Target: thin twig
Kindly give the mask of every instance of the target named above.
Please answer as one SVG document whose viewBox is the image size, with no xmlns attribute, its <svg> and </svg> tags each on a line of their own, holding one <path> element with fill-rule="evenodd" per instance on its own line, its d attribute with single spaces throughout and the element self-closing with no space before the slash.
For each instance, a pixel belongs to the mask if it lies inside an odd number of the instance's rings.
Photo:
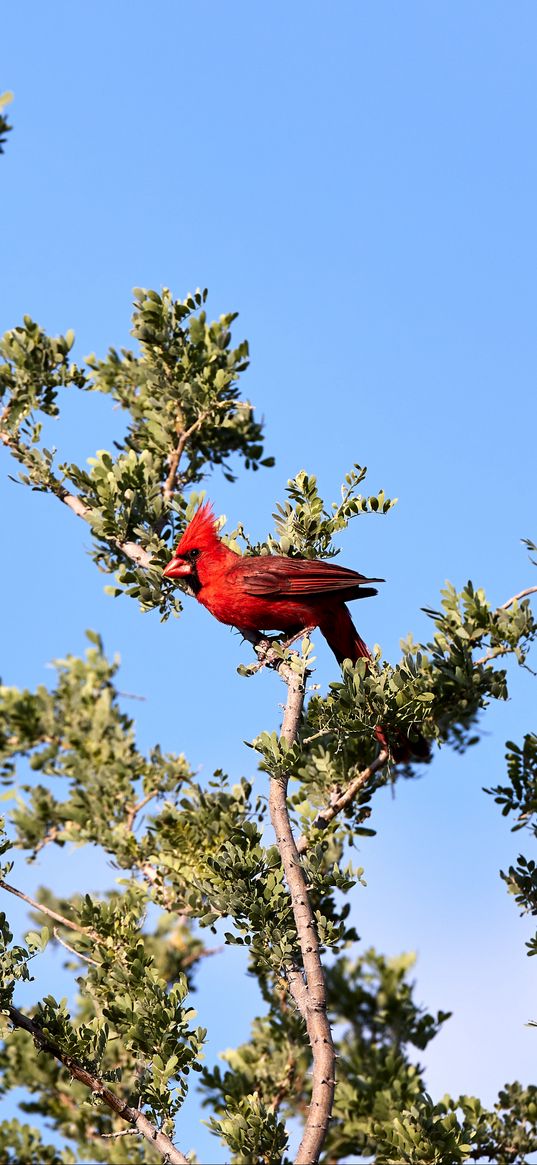
<svg viewBox="0 0 537 1165">
<path fill-rule="evenodd" d="M 172 1165 L 189 1165 L 188 1160 L 182 1152 L 175 1147 L 167 1135 L 157 1129 L 139 1109 L 130 1106 L 105 1085 L 102 1081 L 54 1043 L 35 1021 L 26 1016 L 14 1006 L 9 1006 L 7 1010 L 13 1025 L 24 1030 L 30 1034 L 40 1049 L 57 1059 L 66 1067 L 70 1075 L 99 1096 L 101 1100 L 119 1116 L 133 1126 L 161 1155 L 164 1160 Z"/>
<path fill-rule="evenodd" d="M 163 878 L 159 878 L 159 873 L 155 866 L 146 861 L 141 863 L 137 866 L 142 876 L 148 883 L 159 897 L 156 898 L 157 903 L 170 912 L 180 910 L 180 915 L 184 916 L 188 916 L 192 914 L 191 908 L 184 904 L 179 907 L 175 896 L 171 887 L 165 885 Z"/>
<path fill-rule="evenodd" d="M 133 828 L 134 822 L 137 815 L 151 800 L 158 796 L 159 790 L 154 790 L 148 794 L 128 810 L 126 820 L 126 827 L 130 832 Z"/>
<path fill-rule="evenodd" d="M 279 1083 L 275 1094 L 270 1102 L 270 1108 L 272 1112 L 277 1112 L 283 1100 L 289 1095 L 296 1069 L 296 1057 L 290 1053 L 287 1059 L 284 1076 Z"/>
<path fill-rule="evenodd" d="M 34 848 L 33 855 L 34 857 L 47 845 L 56 841 L 59 833 L 59 828 L 57 825 L 53 825 L 47 830 L 36 844 Z"/>
<path fill-rule="evenodd" d="M 302 741 L 303 747 L 325 736 L 329 735 L 333 732 L 333 728 L 324 728 L 326 729 L 321 729 L 310 735 L 306 737 L 303 737 Z"/>
<path fill-rule="evenodd" d="M 53 928 L 53 935 L 56 941 L 68 951 L 75 955 L 77 958 L 95 966 L 100 966 L 99 962 L 88 956 L 78 951 L 63 939 L 61 937 L 58 933 L 57 928 Z"/>
<path fill-rule="evenodd" d="M 509 653 L 513 650 L 510 645 L 499 645 L 494 648 L 492 648 L 483 656 L 473 661 L 474 666 L 482 665 L 498 657 Z M 510 598 L 505 602 L 496 608 L 497 611 L 506 610 L 516 602 L 532 594 L 537 593 L 537 586 L 532 586 L 522 590 Z"/>
<path fill-rule="evenodd" d="M 537 586 L 533 586 L 525 589 L 513 596 L 499 607 L 500 608 L 496 608 L 500 610 L 506 609 L 510 606 L 515 602 L 529 595 L 537 592 Z"/>
<path fill-rule="evenodd" d="M 162 490 L 163 496 L 169 501 L 173 498 L 173 494 L 177 486 L 177 475 L 180 461 L 188 440 L 201 426 L 214 409 L 230 407 L 235 410 L 241 406 L 253 407 L 248 402 L 240 401 L 230 401 L 228 402 L 215 402 L 201 412 L 196 421 L 186 430 L 180 431 L 178 443 L 170 457 L 169 464 L 169 471 Z"/>
<path fill-rule="evenodd" d="M 50 491 L 61 501 L 77 516 L 90 524 L 93 512 L 92 508 L 75 495 L 70 492 L 55 475 L 49 472 L 47 481 Z M 116 539 L 105 539 L 112 545 L 139 566 L 146 568 L 150 565 L 151 557 L 147 551 L 137 543 L 130 541 L 123 542 Z M 26 449 L 16 438 L 5 429 L 0 427 L 0 438 L 3 442 L 14 454 L 18 460 L 25 464 L 24 454 Z M 5 416 L 0 417 L 0 425 Z"/>
<path fill-rule="evenodd" d="M 188 967 L 194 965 L 195 963 L 203 958 L 213 956 L 222 953 L 226 947 L 220 946 L 215 948 L 203 948 L 188 955 L 183 958 L 180 955 L 181 961 L 181 969 L 184 970 Z"/>
<path fill-rule="evenodd" d="M 484 655 L 473 661 L 473 666 L 479 666 L 503 655 L 508 654 L 513 650 L 510 646 L 498 645 L 497 647 L 490 650 Z"/>
<path fill-rule="evenodd" d="M 319 811 L 311 824 L 310 829 L 324 829 L 342 811 L 348 807 L 374 774 L 387 764 L 389 757 L 387 750 L 382 749 L 373 763 L 354 777 L 342 792 L 334 797 L 329 804 Z M 312 839 L 310 835 L 303 834 L 297 841 L 297 850 L 299 854 L 305 853 L 311 843 Z"/>
<path fill-rule="evenodd" d="M 113 1133 L 104 1133 L 100 1134 L 100 1139 L 117 1139 L 121 1138 L 125 1136 L 134 1135 L 139 1135 L 139 1130 L 135 1128 L 129 1128 Z"/>
<path fill-rule="evenodd" d="M 46 906 L 36 901 L 28 895 L 9 884 L 3 880 L 0 880 L 0 889 L 3 889 L 23 900 L 33 908 L 42 913 L 63 926 L 76 932 L 96 939 L 98 937 L 95 932 L 88 928 L 79 925 Z"/>
<path fill-rule="evenodd" d="M 177 445 L 170 457 L 169 466 L 169 471 L 162 490 L 163 495 L 169 502 L 172 498 L 176 488 L 178 467 L 187 442 L 192 435 L 199 429 L 212 410 L 212 406 L 203 411 L 197 419 L 188 429 L 181 432 Z"/>
</svg>

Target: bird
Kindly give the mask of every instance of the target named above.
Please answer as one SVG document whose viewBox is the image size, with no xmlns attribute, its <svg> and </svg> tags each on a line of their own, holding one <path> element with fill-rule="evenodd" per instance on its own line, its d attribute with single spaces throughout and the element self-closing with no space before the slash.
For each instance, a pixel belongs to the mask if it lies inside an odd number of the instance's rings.
<svg viewBox="0 0 537 1165">
<path fill-rule="evenodd" d="M 340 665 L 346 660 L 371 659 L 369 649 L 354 625 L 347 605 L 348 601 L 375 596 L 379 592 L 374 584 L 384 582 L 379 578 L 367 577 L 355 571 L 325 560 L 296 558 L 283 555 L 240 556 L 218 537 L 217 523 L 211 502 L 205 502 L 197 510 L 181 536 L 173 556 L 162 572 L 167 579 L 181 581 L 192 595 L 220 622 L 233 626 L 247 637 L 253 633 L 277 631 L 286 634 L 288 643 L 318 627 Z M 411 755 L 424 756 L 425 742 L 412 742 L 399 730 L 392 731 L 389 746 L 384 731 L 380 726 L 375 733 L 382 747 L 389 747 L 394 760 L 406 760 Z"/>
</svg>

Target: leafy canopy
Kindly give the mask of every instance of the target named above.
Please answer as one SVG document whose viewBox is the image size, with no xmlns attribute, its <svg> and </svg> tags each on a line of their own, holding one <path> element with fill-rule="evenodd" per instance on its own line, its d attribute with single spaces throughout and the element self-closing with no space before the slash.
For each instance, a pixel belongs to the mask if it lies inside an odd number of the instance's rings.
<svg viewBox="0 0 537 1165">
<path fill-rule="evenodd" d="M 45 1119 L 61 1149 L 45 1142 L 39 1129 L 15 1119 L 0 1122 L 1 1160 L 147 1162 L 163 1159 L 156 1142 L 125 1133 L 125 1121 L 66 1065 L 65 1058 L 147 1116 L 156 1129 L 181 1142 L 181 1106 L 194 1078 L 213 1129 L 233 1163 L 288 1161 L 289 1120 L 304 1121 L 311 1098 L 311 1048 L 287 985 L 303 954 L 281 856 L 267 831 L 267 781 L 290 781 L 289 805 L 325 965 L 328 1011 L 337 1042 L 338 1086 L 325 1151 L 327 1161 L 372 1155 L 382 1165 L 391 1161 L 449 1163 L 480 1157 L 518 1163 L 537 1149 L 536 1088 L 507 1084 L 491 1111 L 473 1097 L 430 1099 L 418 1056 L 450 1016 L 428 1014 L 414 999 L 411 955 L 390 959 L 357 944 L 347 895 L 354 886 L 365 888 L 364 871 L 354 863 L 353 842 L 373 833 L 375 797 L 381 786 L 418 775 L 420 764 L 378 765 L 377 725 L 426 737 L 459 752 L 476 743 L 489 702 L 508 698 L 508 659 L 524 666 L 537 628 L 527 596 L 496 609 L 470 581 L 460 591 L 448 584 L 431 615 L 431 640 L 422 644 L 407 636 L 398 662 L 384 661 L 379 647 L 371 663 L 347 664 L 325 693 L 312 693 L 293 743 L 262 730 L 251 744 L 259 772 L 234 784 L 221 769 L 203 784 L 183 754 L 140 749 L 117 687 L 118 660 L 109 661 L 99 636 L 90 631 L 87 655 L 57 660 L 55 683 L 32 691 L 0 686 L 0 761 L 2 781 L 18 793 L 3 840 L 0 877 L 6 901 L 21 855 L 30 861 L 45 845 L 87 847 L 110 858 L 120 875 L 105 895 L 77 891 L 59 898 L 40 886 L 30 902 L 32 929 L 19 944 L 1 915 L 3 1048 L 0 1054 L 0 1089 L 25 1088 L 20 1113 Z M 137 348 L 72 362 L 73 334 L 50 338 L 28 317 L 0 341 L 0 436 L 27 487 L 56 497 L 90 526 L 96 565 L 113 579 L 108 588 L 166 616 L 181 610 L 178 592 L 161 576 L 172 545 L 198 504 L 204 479 L 218 468 L 232 480 L 238 471 L 273 464 L 264 454 L 262 428 L 238 386 L 249 360 L 246 343 L 232 344 L 233 313 L 207 323 L 204 291 L 174 301 L 169 290 L 136 290 L 132 328 Z M 253 544 L 242 525 L 223 536 L 241 553 L 329 557 L 337 553 L 333 538 L 359 515 L 388 514 L 394 503 L 382 492 L 361 494 L 366 470 L 355 465 L 345 479 L 337 502 L 325 504 L 313 474 L 302 470 L 289 483 L 266 540 Z M 224 1067 L 203 1063 L 204 1032 L 191 1005 L 200 960 L 220 956 L 205 940 L 215 934 L 244 950 L 248 971 L 259 984 L 261 1007 L 247 1042 L 222 1054 Z M 65 391 L 106 393 L 122 411 L 126 430 L 115 447 L 92 454 L 84 467 L 59 460 L 42 436 L 60 421 Z M 535 830 L 537 745 L 531 732 L 522 745 L 508 744 L 507 784 L 489 790 L 517 828 Z M 74 983 L 71 1002 L 39 997 L 40 967 L 51 946 L 60 947 Z M 537 915 L 537 878 L 534 861 L 521 857 L 504 877 L 521 908 Z M 306 681 L 313 664 L 312 644 L 305 639 L 300 655 L 279 654 L 298 678 Z M 35 975 L 36 991 L 26 1020 L 18 1005 L 19 984 Z"/>
</svg>

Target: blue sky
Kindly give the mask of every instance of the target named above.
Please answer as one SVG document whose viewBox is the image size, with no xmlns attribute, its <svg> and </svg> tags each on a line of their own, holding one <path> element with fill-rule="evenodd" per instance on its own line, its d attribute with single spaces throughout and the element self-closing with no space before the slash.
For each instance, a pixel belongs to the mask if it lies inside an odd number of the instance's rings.
<svg viewBox="0 0 537 1165">
<path fill-rule="evenodd" d="M 207 486 L 217 510 L 262 538 L 288 478 L 302 468 L 315 472 L 329 501 L 353 461 L 370 466 L 369 486 L 401 499 L 387 518 L 362 517 L 341 537 L 342 563 L 387 578 L 379 598 L 359 606 L 359 631 L 395 659 L 402 634 L 429 635 L 421 606 L 434 605 L 446 577 L 460 587 L 470 576 L 498 604 L 534 580 L 520 538 L 537 536 L 534 517 L 536 186 L 535 5 L 498 3 L 294 4 L 127 3 L 15 5 L 3 13 L 1 88 L 14 89 L 13 131 L 1 164 L 2 243 L 1 328 L 6 330 L 28 313 L 53 333 L 75 328 L 77 356 L 128 343 L 132 286 L 170 286 L 179 297 L 199 285 L 210 287 L 209 312 L 240 311 L 234 336 L 250 340 L 252 363 L 242 386 L 266 420 L 266 446 L 277 468 L 242 477 L 232 487 L 216 474 Z M 462 760 L 443 750 L 422 779 L 381 797 L 373 818 L 379 835 L 359 850 L 369 887 L 355 892 L 356 924 L 363 941 L 389 953 L 416 949 L 417 997 L 429 1007 L 453 1007 L 456 1014 L 424 1058 L 431 1093 L 470 1091 L 490 1102 L 506 1079 L 532 1079 L 537 1034 L 523 1025 L 537 1014 L 533 965 L 523 951 L 530 928 L 519 920 L 497 874 L 523 846 L 481 789 L 503 779 L 503 742 L 535 727 L 532 678 L 515 674 L 511 702 L 486 714 L 484 741 Z M 48 659 L 84 649 L 84 627 L 95 627 L 123 661 L 120 686 L 147 698 L 133 707 L 141 742 L 185 752 L 204 775 L 220 764 L 234 775 L 251 773 L 252 755 L 241 742 L 277 724 L 281 694 L 275 677 L 239 678 L 235 667 L 248 655 L 237 638 L 191 602 L 178 623 L 140 615 L 132 601 L 109 599 L 89 557 L 87 530 L 55 502 L 8 482 L 6 457 L 0 497 L 4 567 L 0 578 L 3 618 L 1 672 L 5 682 L 31 686 L 50 678 Z M 200 972 L 200 1022 L 215 1030 L 210 1055 L 246 1036 L 255 992 L 236 975 L 240 954 L 228 950 Z M 106 400 L 69 398 L 54 437 L 63 458 L 83 460 L 112 441 L 119 420 Z M 218 1145 L 198 1128 L 195 1100 L 179 1124 L 178 1142 L 216 1161 Z M 65 886 L 64 854 L 54 854 L 16 875 L 30 892 L 40 881 Z M 113 872 L 74 852 L 69 859 L 73 887 L 109 884 Z M 319 641 L 317 680 L 324 688 L 336 671 L 327 647 Z M 224 982 L 230 998 L 225 1010 L 217 996 Z"/>
</svg>

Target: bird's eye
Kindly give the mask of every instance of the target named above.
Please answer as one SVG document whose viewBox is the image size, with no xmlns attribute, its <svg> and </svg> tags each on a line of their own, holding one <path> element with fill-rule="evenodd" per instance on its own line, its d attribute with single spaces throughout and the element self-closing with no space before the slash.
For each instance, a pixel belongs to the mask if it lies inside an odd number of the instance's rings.
<svg viewBox="0 0 537 1165">
<path fill-rule="evenodd" d="M 189 552 L 189 556 L 191 560 L 193 560 L 197 559 L 200 553 L 200 549 L 194 549 Z"/>
</svg>

